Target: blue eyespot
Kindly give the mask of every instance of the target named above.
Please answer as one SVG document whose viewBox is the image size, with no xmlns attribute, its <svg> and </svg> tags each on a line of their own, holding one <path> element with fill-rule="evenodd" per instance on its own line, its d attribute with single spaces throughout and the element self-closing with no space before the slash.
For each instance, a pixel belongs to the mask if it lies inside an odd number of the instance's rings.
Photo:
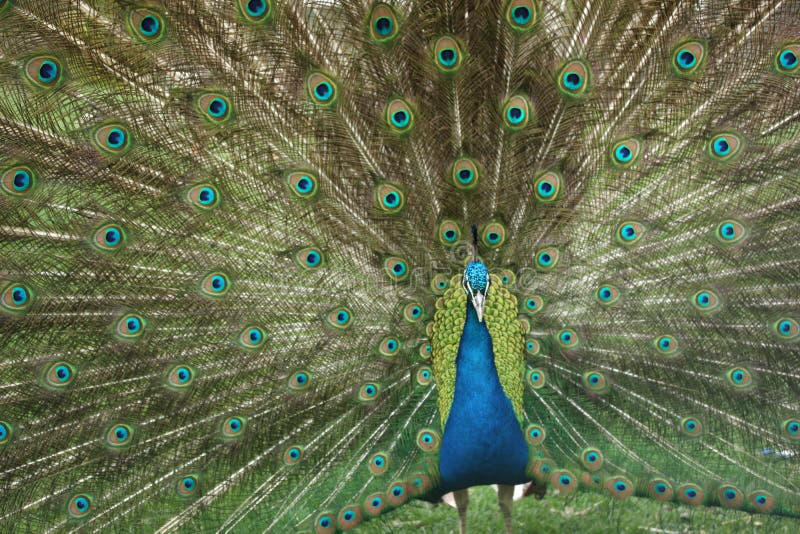
<svg viewBox="0 0 800 534">
<path fill-rule="evenodd" d="M 139 24 L 140 31 L 146 36 L 152 36 L 157 34 L 160 28 L 160 24 L 157 18 L 151 15 L 146 15 L 148 16 L 143 17 Z"/>
<path fill-rule="evenodd" d="M 56 63 L 51 60 L 45 60 L 41 62 L 39 67 L 38 74 L 39 80 L 43 83 L 49 83 L 55 80 L 58 76 L 58 67 Z"/>
<path fill-rule="evenodd" d="M 527 7 L 523 6 L 519 6 L 514 8 L 512 12 L 512 16 L 515 23 L 522 25 L 527 24 L 531 19 L 531 11 Z"/>
<path fill-rule="evenodd" d="M 407 112 L 400 110 L 392 114 L 391 118 L 394 125 L 400 128 L 402 128 L 408 125 L 410 118 Z"/>
<path fill-rule="evenodd" d="M 378 17 L 375 21 L 374 26 L 376 31 L 379 35 L 384 36 L 388 35 L 392 32 L 394 24 L 392 20 L 388 17 Z"/>
<path fill-rule="evenodd" d="M 621 144 L 615 150 L 615 158 L 621 162 L 627 162 L 631 160 L 633 156 L 633 152 L 631 150 L 627 145 Z"/>
<path fill-rule="evenodd" d="M 677 60 L 680 67 L 684 69 L 689 69 L 695 65 L 697 61 L 696 56 L 692 52 L 685 48 L 682 49 L 677 52 Z"/>
<path fill-rule="evenodd" d="M 262 15 L 266 12 L 267 8 L 266 3 L 262 0 L 249 0 L 246 5 L 246 9 L 248 14 L 254 17 L 258 17 Z"/>
<path fill-rule="evenodd" d="M 451 66 L 455 64 L 457 60 L 457 54 L 455 50 L 451 48 L 447 48 L 439 51 L 438 56 L 440 63 L 446 66 Z"/>
<path fill-rule="evenodd" d="M 212 99 L 208 106 L 208 111 L 211 116 L 218 118 L 224 116 L 227 112 L 228 104 L 222 99 L 217 97 Z"/>
<path fill-rule="evenodd" d="M 506 117 L 509 123 L 516 125 L 522 123 L 525 119 L 525 111 L 523 108 L 516 106 L 509 106 L 506 113 Z"/>
<path fill-rule="evenodd" d="M 785 69 L 792 69 L 798 65 L 798 58 L 793 50 L 785 50 L 781 52 L 779 57 L 780 65 Z"/>
<path fill-rule="evenodd" d="M 325 101 L 331 98 L 333 92 L 331 84 L 327 82 L 322 82 L 317 85 L 314 90 L 315 94 L 320 100 Z"/>
<path fill-rule="evenodd" d="M 106 139 L 108 145 L 112 148 L 116 149 L 122 147 L 125 143 L 125 133 L 122 129 L 118 128 L 112 128 L 109 132 Z"/>
<path fill-rule="evenodd" d="M 725 138 L 719 138 L 714 141 L 713 146 L 714 151 L 716 155 L 720 156 L 724 156 L 730 153 L 731 148 L 728 142 Z"/>
<path fill-rule="evenodd" d="M 69 367 L 65 365 L 60 365 L 56 367 L 55 372 L 58 381 L 63 383 L 69 380 L 71 375 L 71 371 Z"/>
<path fill-rule="evenodd" d="M 583 78 L 577 73 L 573 71 L 569 71 L 564 73 L 563 78 L 563 83 L 566 88 L 573 91 L 579 90 L 583 84 Z"/>
</svg>

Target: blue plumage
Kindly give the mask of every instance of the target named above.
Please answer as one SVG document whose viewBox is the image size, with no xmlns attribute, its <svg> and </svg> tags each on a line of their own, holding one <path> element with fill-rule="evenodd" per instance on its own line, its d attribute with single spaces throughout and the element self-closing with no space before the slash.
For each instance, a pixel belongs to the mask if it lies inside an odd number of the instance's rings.
<svg viewBox="0 0 800 534">
<path fill-rule="evenodd" d="M 495 484 L 518 484 L 526 481 L 525 468 L 528 456 L 528 448 L 509 399 L 502 389 L 495 364 L 492 342 L 486 323 L 479 321 L 473 305 L 467 302 L 467 317 L 460 342 L 456 363 L 457 370 L 454 402 L 445 426 L 440 455 L 440 472 L 444 491 L 452 491 L 478 485 Z"/>
</svg>

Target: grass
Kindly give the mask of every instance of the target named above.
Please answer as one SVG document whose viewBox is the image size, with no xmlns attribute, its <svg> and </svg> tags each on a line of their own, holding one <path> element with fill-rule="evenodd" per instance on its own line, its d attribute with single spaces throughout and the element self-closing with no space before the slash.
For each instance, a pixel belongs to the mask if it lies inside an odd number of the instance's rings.
<svg viewBox="0 0 800 534">
<path fill-rule="evenodd" d="M 542 501 L 531 497 L 515 502 L 513 513 L 514 532 L 518 534 L 527 533 L 607 533 L 611 532 L 666 533 L 740 533 L 753 532 L 794 534 L 800 531 L 800 519 L 759 515 L 713 507 L 692 507 L 675 503 L 664 504 L 642 498 L 632 497 L 623 502 L 599 493 L 581 493 L 561 497 L 550 491 Z M 354 531 L 360 534 L 388 532 L 426 534 L 458 533 L 458 516 L 456 510 L 446 505 L 435 506 L 419 501 L 414 501 L 399 509 L 389 513 L 380 519 L 366 522 Z M 470 490 L 470 505 L 468 511 L 468 534 L 503 534 L 503 523 L 495 492 L 491 487 L 481 487 Z"/>
</svg>

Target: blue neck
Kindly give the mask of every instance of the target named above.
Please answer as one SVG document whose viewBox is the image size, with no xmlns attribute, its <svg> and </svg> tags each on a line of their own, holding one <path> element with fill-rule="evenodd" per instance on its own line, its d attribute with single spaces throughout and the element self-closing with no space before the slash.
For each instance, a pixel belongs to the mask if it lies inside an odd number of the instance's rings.
<svg viewBox="0 0 800 534">
<path fill-rule="evenodd" d="M 525 471 L 528 455 L 528 448 L 510 402 L 501 386 L 495 365 L 491 338 L 485 322 L 479 322 L 472 305 L 467 301 L 467 316 L 456 360 L 456 382 L 453 403 L 445 426 L 440 455 L 440 472 L 444 491 L 452 491 L 478 485 L 499 484 L 518 484 L 526 481 Z"/>
</svg>

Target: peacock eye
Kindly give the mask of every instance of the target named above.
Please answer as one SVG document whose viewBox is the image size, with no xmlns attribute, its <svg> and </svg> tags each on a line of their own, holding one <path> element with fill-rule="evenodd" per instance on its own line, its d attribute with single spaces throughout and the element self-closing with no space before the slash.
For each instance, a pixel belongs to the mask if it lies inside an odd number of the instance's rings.
<svg viewBox="0 0 800 534">
<path fill-rule="evenodd" d="M 315 72 L 308 76 L 306 84 L 307 89 L 312 101 L 319 105 L 325 107 L 330 106 L 337 100 L 337 86 L 333 79 L 326 75 L 320 72 Z"/>
<path fill-rule="evenodd" d="M 453 37 L 441 37 L 436 42 L 434 46 L 434 55 L 435 63 L 441 72 L 446 73 L 454 73 L 459 69 L 462 63 L 463 54 L 459 43 Z"/>
<path fill-rule="evenodd" d="M 714 135 L 710 140 L 708 146 L 708 152 L 711 157 L 718 161 L 729 161 L 741 151 L 742 141 L 737 134 L 730 132 Z"/>
<path fill-rule="evenodd" d="M 775 64 L 777 71 L 783 74 L 795 74 L 800 68 L 800 43 L 790 43 L 782 48 L 777 54 L 775 58 Z"/>
<path fill-rule="evenodd" d="M 385 115 L 387 124 L 392 131 L 399 134 L 404 134 L 409 132 L 412 128 L 414 124 L 414 114 L 410 104 L 402 98 L 391 100 L 387 105 Z"/>
<path fill-rule="evenodd" d="M 120 124 L 115 124 L 107 124 L 98 128 L 94 131 L 93 140 L 95 146 L 102 152 L 112 156 L 117 156 L 128 150 L 131 144 L 127 128 Z"/>
<path fill-rule="evenodd" d="M 527 97 L 521 95 L 517 95 L 510 98 L 505 104 L 503 110 L 503 117 L 505 125 L 508 129 L 513 131 L 520 130 L 528 124 L 530 117 L 531 104 Z"/>
<path fill-rule="evenodd" d="M 218 271 L 219 272 L 212 272 L 205 276 L 201 284 L 201 291 L 206 296 L 216 298 L 224 296 L 230 290 L 230 280 L 226 274 Z"/>
<path fill-rule="evenodd" d="M 146 42 L 155 42 L 161 39 L 164 33 L 164 21 L 160 14 L 150 9 L 136 9 L 130 12 L 128 21 L 129 25 L 129 32 L 141 41 Z"/>
<path fill-rule="evenodd" d="M 619 167 L 627 167 L 633 164 L 638 159 L 641 149 L 641 145 L 640 141 L 634 138 L 630 138 L 619 141 L 613 145 L 611 150 L 612 162 Z"/>
<path fill-rule="evenodd" d="M 562 185 L 562 179 L 559 173 L 552 171 L 547 171 L 536 178 L 534 185 L 535 196 L 538 201 L 546 203 L 555 200 L 559 195 Z"/>
<path fill-rule="evenodd" d="M 398 185 L 386 182 L 378 185 L 375 190 L 375 203 L 378 208 L 387 213 L 394 214 L 402 210 L 405 204 L 405 195 Z"/>
<path fill-rule="evenodd" d="M 20 197 L 29 194 L 33 189 L 36 183 L 36 177 L 33 171 L 28 166 L 16 166 L 4 170 L 0 176 L 0 186 L 3 192 L 13 197 Z"/>
<path fill-rule="evenodd" d="M 219 194 L 216 188 L 209 184 L 199 184 L 190 188 L 186 193 L 186 198 L 191 205 L 202 210 L 209 210 L 215 207 L 219 202 Z"/>
<path fill-rule="evenodd" d="M 377 3 L 372 8 L 369 19 L 370 20 L 369 29 L 371 38 L 378 43 L 383 44 L 389 43 L 398 35 L 399 25 L 397 17 L 393 9 L 390 5 L 383 3 Z"/>
<path fill-rule="evenodd" d="M 561 70 L 558 77 L 558 85 L 561 92 L 569 97 L 578 97 L 582 95 L 587 91 L 590 75 L 590 70 L 588 64 L 580 60 L 571 60 Z"/>
<path fill-rule="evenodd" d="M 705 59 L 706 49 L 704 44 L 699 41 L 687 41 L 675 47 L 672 54 L 672 63 L 674 72 L 681 77 L 691 77 L 698 72 Z"/>
<path fill-rule="evenodd" d="M 521 33 L 530 30 L 537 20 L 538 8 L 533 0 L 512 0 L 507 6 L 505 13 L 506 22 L 513 30 Z"/>
<path fill-rule="evenodd" d="M 71 498 L 68 504 L 68 511 L 69 515 L 75 518 L 79 518 L 87 515 L 91 508 L 92 500 L 90 496 L 85 494 L 80 494 Z"/>
<path fill-rule="evenodd" d="M 256 24 L 265 22 L 271 18 L 272 12 L 272 4 L 270 0 L 236 0 L 241 14 L 247 22 Z"/>
<path fill-rule="evenodd" d="M 52 56 L 38 56 L 29 60 L 24 69 L 25 77 L 36 87 L 44 90 L 54 87 L 59 84 L 62 78 L 62 69 L 61 62 L 56 58 Z"/>
</svg>

